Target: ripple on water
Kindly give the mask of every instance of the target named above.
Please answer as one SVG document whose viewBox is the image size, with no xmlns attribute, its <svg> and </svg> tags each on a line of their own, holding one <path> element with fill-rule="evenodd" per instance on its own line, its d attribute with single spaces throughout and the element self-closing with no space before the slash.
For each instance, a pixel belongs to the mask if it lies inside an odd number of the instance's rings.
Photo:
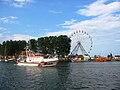
<svg viewBox="0 0 120 90">
<path fill-rule="evenodd" d="M 81 63 L 59 63 L 57 67 L 40 68 L 34 67 L 22 67 L 7 63 L 0 63 L 0 90 L 120 90 L 120 62 L 107 62 L 103 63 L 89 62 L 85 62 Z"/>
</svg>

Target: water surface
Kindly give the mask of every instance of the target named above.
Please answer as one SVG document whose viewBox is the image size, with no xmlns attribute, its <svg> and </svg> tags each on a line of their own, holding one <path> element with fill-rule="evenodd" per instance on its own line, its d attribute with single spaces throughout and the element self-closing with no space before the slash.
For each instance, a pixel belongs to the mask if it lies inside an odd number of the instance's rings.
<svg viewBox="0 0 120 90">
<path fill-rule="evenodd" d="M 91 62 L 73 63 L 60 63 L 55 67 L 40 68 L 36 67 L 18 66 L 11 63 L 6 63 L 0 62 L 0 90 L 120 90 L 120 62 Z"/>
</svg>

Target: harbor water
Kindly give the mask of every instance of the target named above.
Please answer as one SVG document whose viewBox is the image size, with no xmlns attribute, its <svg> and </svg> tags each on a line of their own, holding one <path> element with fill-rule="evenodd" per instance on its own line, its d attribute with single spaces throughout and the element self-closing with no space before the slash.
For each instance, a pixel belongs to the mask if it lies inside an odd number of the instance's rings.
<svg viewBox="0 0 120 90">
<path fill-rule="evenodd" d="M 55 67 L 47 67 L 43 68 L 22 66 L 18 66 L 12 63 L 6 63 L 0 62 L 0 90 L 120 90 L 120 62 L 83 62 L 77 63 L 67 62 L 57 63 L 59 64 Z"/>
</svg>

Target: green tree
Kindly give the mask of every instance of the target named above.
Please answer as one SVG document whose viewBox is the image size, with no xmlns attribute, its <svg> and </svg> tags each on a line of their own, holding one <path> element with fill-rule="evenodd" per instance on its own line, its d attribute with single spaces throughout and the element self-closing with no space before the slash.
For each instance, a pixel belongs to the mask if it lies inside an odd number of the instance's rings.
<svg viewBox="0 0 120 90">
<path fill-rule="evenodd" d="M 69 39 L 66 35 L 62 35 L 58 37 L 56 45 L 56 51 L 58 55 L 63 55 L 61 56 L 68 55 L 70 52 L 70 44 L 71 42 L 70 37 Z"/>
<path fill-rule="evenodd" d="M 69 39 L 66 35 L 62 35 L 60 36 L 56 36 L 42 37 L 37 39 L 39 40 L 31 39 L 27 44 L 26 41 L 15 41 L 9 40 L 11 41 L 5 41 L 1 44 L 0 45 L 0 54 L 4 56 L 8 55 L 12 56 L 13 55 L 18 55 L 21 51 L 25 49 L 26 45 L 28 44 L 31 50 L 36 50 L 34 51 L 38 50 L 42 52 L 44 54 L 56 54 L 64 56 L 64 55 L 68 55 L 70 51 L 70 44 L 71 42 L 70 37 Z"/>
<path fill-rule="evenodd" d="M 45 54 L 55 54 L 56 52 L 56 54 L 64 56 L 65 55 L 69 54 L 70 50 L 70 44 L 71 42 L 70 37 L 69 39 L 66 35 L 63 35 L 59 36 L 58 37 L 56 36 L 45 37 L 39 38 L 38 39 L 37 43 L 38 41 L 38 46 L 41 51 Z"/>
<path fill-rule="evenodd" d="M 15 41 L 9 40 L 11 41 L 6 41 L 5 43 L 5 40 L 1 46 L 1 51 L 0 49 L 1 55 L 6 56 L 10 56 L 17 55 L 24 49 L 26 45 L 26 41 Z"/>
<path fill-rule="evenodd" d="M 31 50 L 35 50 L 36 52 L 37 48 L 37 41 L 34 39 L 33 39 L 29 40 L 28 44 L 29 42 L 29 47 Z"/>
<path fill-rule="evenodd" d="M 0 44 L 0 55 L 2 55 L 2 44 Z"/>
</svg>

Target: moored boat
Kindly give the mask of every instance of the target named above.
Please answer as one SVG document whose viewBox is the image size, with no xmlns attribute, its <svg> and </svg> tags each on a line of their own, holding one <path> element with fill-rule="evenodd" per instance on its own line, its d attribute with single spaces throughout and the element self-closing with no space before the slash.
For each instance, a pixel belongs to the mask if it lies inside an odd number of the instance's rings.
<svg viewBox="0 0 120 90">
<path fill-rule="evenodd" d="M 16 61 L 18 62 L 15 64 L 22 66 L 40 66 L 45 67 L 52 66 L 56 66 L 58 62 L 58 58 L 56 57 L 49 58 L 45 58 L 41 56 L 35 56 L 31 57 L 27 57 L 27 58 L 20 61 Z"/>
<path fill-rule="evenodd" d="M 74 56 L 71 60 L 73 62 L 85 62 L 89 61 L 90 57 L 90 56 L 76 55 L 78 56 Z"/>
<path fill-rule="evenodd" d="M 58 58 L 54 56 L 55 57 L 52 57 L 44 58 L 40 63 L 41 66 L 44 67 L 52 66 L 56 66 L 58 62 Z"/>
<path fill-rule="evenodd" d="M 24 57 L 25 58 L 22 57 L 18 58 L 17 62 L 16 63 L 17 65 L 24 66 L 39 66 L 39 65 L 43 58 L 42 56 L 27 56 L 26 58 Z"/>
<path fill-rule="evenodd" d="M 58 60 L 58 58 L 56 57 L 50 57 L 50 54 L 48 58 L 48 56 L 46 57 L 44 57 L 44 55 L 38 52 L 36 52 L 32 50 L 29 49 L 29 46 L 26 46 L 24 53 L 24 55 L 21 54 L 22 57 L 21 57 L 18 59 L 16 64 L 19 65 L 26 66 L 55 66 L 57 64 Z M 44 63 L 48 63 L 46 64 Z M 49 65 L 48 64 L 49 63 Z"/>
<path fill-rule="evenodd" d="M 104 57 L 100 56 L 94 60 L 97 62 L 106 62 L 110 60 Z"/>
<path fill-rule="evenodd" d="M 26 50 L 26 56 L 20 57 L 18 58 L 16 64 L 22 66 L 43 66 L 41 67 L 49 66 L 53 66 L 57 65 L 58 59 L 56 56 L 52 56 L 50 55 L 46 57 L 45 58 L 43 54 L 36 53 L 31 50 L 27 51 L 27 48 Z"/>
</svg>

